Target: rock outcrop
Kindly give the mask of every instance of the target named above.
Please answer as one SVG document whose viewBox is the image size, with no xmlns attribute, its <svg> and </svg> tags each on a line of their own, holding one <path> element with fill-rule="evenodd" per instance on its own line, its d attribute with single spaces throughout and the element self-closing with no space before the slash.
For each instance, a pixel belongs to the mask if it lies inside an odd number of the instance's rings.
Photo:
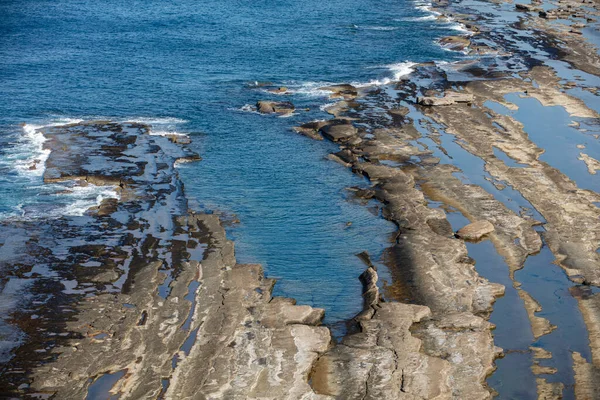
<svg viewBox="0 0 600 400">
<path fill-rule="evenodd" d="M 466 93 L 447 93 L 442 97 L 417 97 L 417 103 L 424 106 L 443 106 L 452 105 L 458 103 L 473 103 L 473 95 Z"/>
<path fill-rule="evenodd" d="M 256 105 L 258 112 L 264 114 L 271 114 L 275 113 L 280 114 L 289 114 L 295 112 L 295 106 L 290 102 L 263 101 L 258 101 Z"/>
</svg>

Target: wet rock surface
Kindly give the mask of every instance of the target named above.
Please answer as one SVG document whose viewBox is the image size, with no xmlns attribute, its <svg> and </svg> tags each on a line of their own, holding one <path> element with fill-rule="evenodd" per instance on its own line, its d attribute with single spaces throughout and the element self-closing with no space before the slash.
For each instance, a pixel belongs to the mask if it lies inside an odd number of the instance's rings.
<svg viewBox="0 0 600 400">
<path fill-rule="evenodd" d="M 597 286 L 600 281 L 600 194 L 582 186 L 571 171 L 544 158 L 546 150 L 516 114 L 531 99 L 546 108 L 559 106 L 574 120 L 573 129 L 583 124 L 594 132 L 577 131 L 593 141 L 598 114 L 576 90 L 595 93 L 585 78 L 572 84 L 543 62 L 560 60 L 581 71 L 598 75 L 600 66 L 597 50 L 583 39 L 581 18 L 598 16 L 595 4 L 561 0 L 558 8 L 538 12 L 538 4 L 500 6 L 478 16 L 458 4 L 438 3 L 440 13 L 458 15 L 473 35 L 441 38 L 441 46 L 475 56 L 495 54 L 443 68 L 433 63 L 419 65 L 411 78 L 384 88 L 357 88 L 349 83 L 324 87 L 338 103 L 326 109 L 334 119 L 303 123 L 295 131 L 313 139 L 333 141 L 340 148 L 329 157 L 368 179 L 369 188 L 354 189 L 357 198 L 379 200 L 383 216 L 398 225 L 397 235 L 385 255 L 393 280 L 382 286 L 367 254 L 360 255 L 367 267 L 362 275 L 364 308 L 353 320 L 351 332 L 335 344 L 328 328 L 320 325 L 324 311 L 271 295 L 274 281 L 265 277 L 259 265 L 239 265 L 217 217 L 189 212 L 182 185 L 173 166 L 178 159 L 195 160 L 198 156 L 182 148 L 186 140 L 149 136 L 149 126 L 101 121 L 51 128 L 44 132 L 50 152 L 43 178 L 48 183 L 67 180 L 118 187 L 119 198 L 104 200 L 82 217 L 2 226 L 0 268 L 16 272 L 4 276 L 0 285 L 27 309 L 8 309 L 6 322 L 18 328 L 15 355 L 4 363 L 0 384 L 4 395 L 16 397 L 32 395 L 79 398 L 110 381 L 106 393 L 128 398 L 486 399 L 494 396 L 489 377 L 512 368 L 519 374 L 530 374 L 537 397 L 592 399 L 600 397 L 600 306 Z M 545 250 L 571 281 L 551 301 L 519 280 L 529 268 L 526 263 Z M 515 319 L 521 310 L 529 339 L 514 332 L 515 348 L 500 349 L 496 342 L 501 335 L 490 320 L 496 302 L 508 300 Z M 568 340 L 549 340 L 559 333 L 567 338 L 572 320 L 557 318 L 555 304 L 575 300 L 571 313 L 579 315 L 589 337 L 582 352 L 569 347 Z M 475 244 L 460 239 L 489 242 L 502 261 L 493 272 L 471 257 Z M 598 154 L 578 146 L 572 161 L 584 163 L 588 180 L 596 173 Z M 295 111 L 290 102 L 258 102 L 258 112 L 285 114 Z M 519 14 L 518 22 L 497 26 L 493 14 L 507 12 Z M 525 365 L 502 364 L 514 354 L 525 354 Z M 505 387 L 501 387 L 500 398 L 515 398 Z M 507 275 L 502 284 L 484 276 Z M 550 284 L 532 275 L 528 276 L 537 286 Z M 516 43 L 526 44 L 534 50 L 523 51 Z M 573 24 L 565 25 L 557 19 L 570 19 Z M 567 353 L 570 363 L 559 361 Z"/>
<path fill-rule="evenodd" d="M 520 271 L 548 249 L 571 282 L 564 285 L 576 291 L 589 290 L 596 294 L 600 269 L 598 225 L 598 192 L 577 185 L 595 179 L 597 154 L 591 153 L 585 145 L 570 143 L 569 162 L 584 163 L 587 177 L 574 176 L 564 163 L 549 162 L 542 145 L 517 113 L 526 104 L 519 99 L 534 99 L 545 108 L 561 107 L 571 118 L 563 124 L 589 136 L 591 142 L 597 140 L 597 115 L 592 98 L 578 95 L 574 88 L 593 92 L 587 79 L 569 83 L 555 61 L 544 64 L 546 51 L 583 72 L 599 75 L 597 48 L 579 37 L 580 19 L 598 15 L 597 5 L 561 0 L 559 8 L 541 12 L 542 3 L 512 6 L 520 21 L 504 31 L 505 7 L 498 5 L 498 18 L 485 13 L 469 20 L 470 37 L 447 37 L 439 41 L 444 48 L 481 56 L 492 42 L 499 57 L 493 63 L 483 58 L 446 67 L 421 64 L 409 79 L 384 87 L 363 88 L 351 106 L 341 101 L 331 108 L 336 119 L 351 120 L 357 131 L 340 138 L 322 135 L 341 146 L 334 159 L 369 179 L 375 198 L 382 203 L 384 216 L 398 225 L 396 242 L 386 255 L 395 282 L 384 289 L 386 299 L 403 301 L 374 308 L 371 317 L 360 321 L 359 333 L 349 336 L 319 359 L 317 371 L 345 376 L 338 384 L 328 384 L 333 378 L 313 383 L 317 392 L 345 398 L 430 398 L 490 398 L 494 392 L 486 383 L 496 364 L 502 377 L 514 376 L 510 362 L 497 359 L 502 355 L 511 360 L 518 351 L 528 356 L 522 375 L 531 374 L 530 384 L 538 398 L 574 398 L 589 399 L 598 397 L 598 309 L 593 303 L 597 297 L 573 295 L 578 306 L 567 311 L 589 335 L 589 348 L 585 337 L 582 352 L 566 349 L 567 343 L 548 345 L 570 328 L 553 313 L 554 303 L 540 300 L 540 291 L 528 292 L 531 286 L 520 283 L 519 277 L 528 276 Z M 425 364 L 422 354 L 443 359 L 445 363 L 429 360 L 428 376 L 437 376 L 436 385 L 412 386 L 414 393 L 394 393 L 394 372 L 384 379 L 378 372 L 392 346 L 382 346 L 380 310 L 397 306 L 407 316 L 416 311 L 410 304 L 426 306 L 429 312 L 413 320 L 410 337 L 398 330 L 386 337 L 404 337 L 400 346 L 412 352 L 411 340 L 419 339 L 419 362 Z M 495 298 L 503 293 L 502 287 L 479 277 L 478 271 L 499 275 L 469 258 L 471 248 L 489 240 L 505 265 L 511 294 L 503 303 L 522 310 L 531 340 L 514 335 L 514 341 L 528 342 L 537 347 L 506 348 L 504 355 L 495 347 L 488 316 Z M 501 382 L 500 398 L 530 398 L 506 380 Z M 435 10 L 443 14 L 469 14 L 469 6 L 439 3 Z M 468 254 L 452 236 L 458 228 L 458 236 L 471 241 Z M 536 42 L 513 32 L 536 28 Z M 525 54 L 516 42 L 524 41 L 538 52 Z M 349 367 L 345 362 L 358 356 L 363 362 L 360 367 Z M 554 14 L 571 22 L 546 23 Z M 480 295 L 468 301 L 470 290 Z M 363 339 L 376 345 L 358 345 Z M 472 276 L 460 275 L 471 269 Z M 471 155 L 463 162 L 462 153 Z"/>
<path fill-rule="evenodd" d="M 18 237 L 26 244 L 22 253 L 2 253 L 2 267 L 22 265 L 13 276 L 4 276 L 3 289 L 25 279 L 29 284 L 19 298 L 29 306 L 10 311 L 23 341 L 15 348 L 13 357 L 4 364 L 0 384 L 4 396 L 50 396 L 67 399 L 85 398 L 91 392 L 130 398 L 241 398 L 251 395 L 260 398 L 299 398 L 312 392 L 307 380 L 314 361 L 330 347 L 330 330 L 320 326 L 324 310 L 294 304 L 294 300 L 271 297 L 274 280 L 266 279 L 259 265 L 238 265 L 235 260 L 233 243 L 228 240 L 217 216 L 190 213 L 174 164 L 179 159 L 198 159 L 197 155 L 163 137 L 149 135 L 150 127 L 144 125 L 92 122 L 51 128 L 44 131 L 50 151 L 48 175 L 52 179 L 85 179 L 88 183 L 118 185 L 120 198 L 107 199 L 83 216 L 48 220 L 15 228 L 2 227 L 3 248 L 8 245 L 10 237 Z"/>
</svg>

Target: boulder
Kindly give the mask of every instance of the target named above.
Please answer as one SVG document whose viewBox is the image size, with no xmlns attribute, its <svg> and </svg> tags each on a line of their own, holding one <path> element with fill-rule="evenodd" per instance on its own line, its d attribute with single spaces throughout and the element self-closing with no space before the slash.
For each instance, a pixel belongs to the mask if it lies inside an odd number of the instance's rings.
<svg viewBox="0 0 600 400">
<path fill-rule="evenodd" d="M 358 131 L 350 122 L 346 121 L 342 121 L 338 122 L 334 122 L 330 124 L 324 126 L 320 129 L 320 133 L 326 138 L 334 142 L 344 142 L 349 140 L 357 135 Z"/>
<path fill-rule="evenodd" d="M 290 102 L 261 101 L 258 101 L 256 105 L 258 112 L 265 114 L 275 113 L 282 114 L 290 114 L 295 110 L 295 106 Z"/>
<path fill-rule="evenodd" d="M 457 231 L 456 236 L 459 238 L 466 240 L 478 240 L 482 237 L 494 231 L 494 227 L 493 224 L 486 220 L 480 220 L 467 225 Z"/>
</svg>

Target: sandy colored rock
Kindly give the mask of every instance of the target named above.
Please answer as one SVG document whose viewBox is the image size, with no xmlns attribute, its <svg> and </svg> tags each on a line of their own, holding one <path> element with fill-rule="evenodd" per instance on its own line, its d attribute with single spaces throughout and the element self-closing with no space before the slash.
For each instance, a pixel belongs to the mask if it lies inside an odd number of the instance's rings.
<svg viewBox="0 0 600 400">
<path fill-rule="evenodd" d="M 542 336 L 551 333 L 557 327 L 549 323 L 547 319 L 537 316 L 536 313 L 542 311 L 542 308 L 538 302 L 528 293 L 521 289 L 518 289 L 518 293 L 520 297 L 524 302 L 525 308 L 527 312 L 529 319 L 531 323 L 532 331 L 534 338 L 537 339 Z"/>
<path fill-rule="evenodd" d="M 531 368 L 532 372 L 536 375 L 549 374 L 555 374 L 557 371 L 557 369 L 553 367 L 547 366 L 542 366 L 538 361 L 534 361 L 534 362 Z"/>
<path fill-rule="evenodd" d="M 538 395 L 538 399 L 543 400 L 559 400 L 563 398 L 564 383 L 558 382 L 549 382 L 543 378 L 536 378 L 537 389 Z"/>
<path fill-rule="evenodd" d="M 424 106 L 443 106 L 452 105 L 458 103 L 471 103 L 473 100 L 473 95 L 466 93 L 447 93 L 442 97 L 417 97 L 417 103 Z"/>
<path fill-rule="evenodd" d="M 532 351 L 534 360 L 535 359 L 548 359 L 552 358 L 552 354 L 548 351 L 540 347 L 530 347 L 531 352 Z"/>
<path fill-rule="evenodd" d="M 580 153 L 580 157 L 578 159 L 585 162 L 586 165 L 590 174 L 594 175 L 597 173 L 596 171 L 600 170 L 600 163 L 599 161 L 584 153 Z"/>
<path fill-rule="evenodd" d="M 469 240 L 479 240 L 484 236 L 494 231 L 494 225 L 487 221 L 483 220 L 481 221 L 477 221 L 467 225 L 460 229 L 456 232 L 456 236 L 462 239 Z"/>
</svg>

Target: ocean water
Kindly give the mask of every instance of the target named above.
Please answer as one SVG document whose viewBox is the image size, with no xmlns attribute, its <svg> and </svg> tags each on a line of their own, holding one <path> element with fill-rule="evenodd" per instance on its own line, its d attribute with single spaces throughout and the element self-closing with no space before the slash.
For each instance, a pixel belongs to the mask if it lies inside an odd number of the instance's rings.
<svg viewBox="0 0 600 400">
<path fill-rule="evenodd" d="M 179 166 L 192 207 L 234 214 L 240 222 L 227 229 L 236 241 L 238 261 L 263 263 L 268 276 L 279 278 L 275 294 L 295 297 L 298 302 L 326 308 L 326 321 L 332 325 L 352 317 L 361 307 L 359 276 L 364 267 L 354 254 L 366 250 L 376 258 L 387 245 L 394 227 L 371 210 L 350 199 L 346 186 L 365 185 L 365 181 L 323 157 L 335 147 L 315 142 L 291 132 L 291 126 L 327 115 L 320 108 L 330 100 L 317 88 L 326 83 L 382 84 L 409 74 L 413 63 L 435 60 L 448 62 L 464 56 L 441 49 L 434 41 L 443 36 L 462 33 L 459 24 L 437 21 L 427 2 L 370 0 L 230 1 L 151 0 L 122 2 L 113 0 L 7 0 L 0 2 L 0 217 L 6 219 L 57 217 L 81 214 L 86 208 L 112 193 L 110 188 L 75 189 L 42 184 L 43 140 L 33 131 L 36 126 L 88 119 L 136 120 L 152 124 L 155 132 L 180 132 L 193 137 L 192 148 L 200 153 L 204 161 Z M 259 99 L 284 99 L 308 109 L 288 118 L 262 116 L 247 110 Z M 289 88 L 292 93 L 283 97 L 264 92 L 256 83 L 266 81 Z"/>
</svg>

